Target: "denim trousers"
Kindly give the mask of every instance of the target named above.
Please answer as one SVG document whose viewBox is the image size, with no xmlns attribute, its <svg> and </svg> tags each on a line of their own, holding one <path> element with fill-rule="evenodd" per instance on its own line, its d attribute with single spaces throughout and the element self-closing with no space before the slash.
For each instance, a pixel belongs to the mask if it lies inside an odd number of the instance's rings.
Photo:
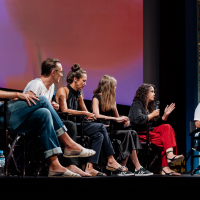
<svg viewBox="0 0 200 200">
<path fill-rule="evenodd" d="M 105 126 L 101 123 L 97 123 L 88 121 L 84 122 L 84 134 L 88 136 L 92 139 L 91 146 L 91 150 L 92 148 L 95 152 L 96 150 L 96 154 L 88 158 L 88 162 L 96 164 L 98 164 L 99 157 L 101 149 L 102 147 L 107 157 L 115 154 L 113 147 L 108 134 Z"/>
<path fill-rule="evenodd" d="M 34 100 L 36 104 L 35 106 L 31 103 L 30 107 L 27 102 L 22 100 L 12 101 L 9 102 L 7 108 L 8 112 L 7 113 L 8 125 L 19 134 L 25 133 L 31 131 L 36 130 L 36 132 L 40 137 L 40 141 L 44 151 L 45 158 L 55 155 L 61 154 L 62 153 L 58 139 L 58 137 L 68 130 L 67 129 L 45 96 L 39 96 L 39 101 Z M 0 116 L 0 123 L 3 124 L 3 116 Z M 0 113 L 3 113 L 3 104 L 0 108 Z"/>
</svg>

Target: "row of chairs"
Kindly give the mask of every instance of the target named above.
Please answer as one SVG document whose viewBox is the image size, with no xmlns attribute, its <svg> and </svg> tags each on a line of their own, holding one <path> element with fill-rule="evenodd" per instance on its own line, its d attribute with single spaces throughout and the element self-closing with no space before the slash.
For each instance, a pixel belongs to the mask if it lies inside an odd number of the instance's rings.
<svg viewBox="0 0 200 200">
<path fill-rule="evenodd" d="M 35 174 L 38 178 L 42 169 L 45 165 L 45 162 L 41 162 L 40 158 L 36 155 L 39 155 L 40 149 L 39 140 L 39 136 L 36 134 L 26 133 L 22 134 L 18 134 L 8 127 L 6 123 L 6 116 L 7 104 L 9 100 L 10 99 L 0 98 L 0 101 L 4 101 L 4 127 L 2 127 L 3 135 L 4 146 L 6 162 L 5 163 L 5 177 L 9 176 L 9 173 L 8 168 L 11 161 L 12 160 L 13 160 L 14 166 L 18 176 L 20 176 L 25 177 L 25 173 L 26 165 L 25 160 L 26 152 L 31 143 L 35 141 L 36 145 L 36 153 L 35 151 L 36 158 L 35 162 L 36 170 Z M 147 133 L 146 131 L 147 138 L 146 142 L 142 142 L 143 150 L 142 154 L 144 155 L 145 166 L 147 169 L 151 169 L 155 162 L 158 157 L 159 159 L 159 153 L 157 152 L 153 160 L 149 160 L 149 159 L 151 155 L 151 151 L 154 146 L 149 140 L 149 123 L 147 127 Z M 84 136 L 83 130 L 83 126 L 85 115 L 80 114 L 78 115 L 73 115 L 73 117 L 79 118 L 79 122 L 77 124 L 81 127 L 77 130 L 80 130 L 78 136 L 77 141 L 79 141 L 80 142 L 82 146 L 88 147 L 90 140 L 87 136 Z M 114 136 L 116 132 L 114 128 L 116 122 L 115 120 L 111 120 L 103 119 L 97 119 L 97 121 L 101 123 L 104 121 L 109 121 L 110 123 L 110 137 L 112 144 L 115 140 Z M 20 139 L 21 143 L 20 142 L 21 153 L 16 160 L 14 153 L 15 148 L 18 143 L 19 139 Z M 69 120 L 70 114 L 69 116 L 70 113 L 66 113 L 59 112 L 58 114 L 62 120 Z M 21 157 L 21 168 L 17 163 L 19 157 Z M 26 140 L 28 136 L 29 137 L 31 138 L 27 145 Z M 133 127 L 128 127 L 133 129 L 135 128 Z M 100 163 L 102 161 L 101 160 L 102 156 L 100 159 Z M 15 90 L 9 90 L 12 91 L 17 91 Z M 14 136 L 14 138 L 9 136 Z M 11 142 L 11 138 L 13 138 L 12 140 Z"/>
</svg>

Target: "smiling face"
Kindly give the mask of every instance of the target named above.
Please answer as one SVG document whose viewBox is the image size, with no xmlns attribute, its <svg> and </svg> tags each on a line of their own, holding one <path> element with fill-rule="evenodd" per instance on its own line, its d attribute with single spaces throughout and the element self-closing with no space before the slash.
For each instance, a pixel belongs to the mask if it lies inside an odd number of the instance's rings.
<svg viewBox="0 0 200 200">
<path fill-rule="evenodd" d="M 147 101 L 149 102 L 154 101 L 155 97 L 154 87 L 153 89 L 152 85 L 149 89 L 149 93 L 147 95 Z"/>
<path fill-rule="evenodd" d="M 77 79 L 78 78 L 74 77 L 74 81 L 76 89 L 78 90 L 82 90 L 83 88 L 86 84 L 87 79 L 87 75 L 83 73 L 82 74 L 81 78 Z"/>
<path fill-rule="evenodd" d="M 56 63 L 57 70 L 56 68 L 56 70 L 52 70 L 54 71 L 53 74 L 54 83 L 57 83 L 61 80 L 59 79 L 63 76 L 63 72 L 62 69 L 63 71 L 61 63 Z"/>
</svg>

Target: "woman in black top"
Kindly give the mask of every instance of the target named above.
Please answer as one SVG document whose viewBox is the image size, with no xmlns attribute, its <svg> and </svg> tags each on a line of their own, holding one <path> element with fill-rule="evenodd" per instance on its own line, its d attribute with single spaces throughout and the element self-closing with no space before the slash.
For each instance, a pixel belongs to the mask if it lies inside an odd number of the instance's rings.
<svg viewBox="0 0 200 200">
<path fill-rule="evenodd" d="M 135 96 L 129 112 L 129 116 L 130 122 L 135 124 L 135 129 L 138 133 L 141 132 L 146 132 L 147 128 L 146 125 L 149 121 L 152 125 L 150 129 L 149 136 L 150 142 L 156 145 L 161 149 L 162 163 L 162 175 L 181 175 L 171 170 L 169 166 L 177 162 L 181 162 L 185 157 L 182 155 L 174 155 L 174 153 L 177 154 L 177 148 L 175 136 L 175 133 L 173 129 L 170 125 L 165 123 L 169 115 L 175 108 L 175 104 L 173 103 L 165 108 L 163 117 L 159 117 L 160 110 L 156 108 L 155 96 L 156 90 L 155 86 L 151 84 L 147 84 L 143 83 L 138 89 Z M 141 141 L 146 141 L 146 135 L 139 135 Z"/>
<path fill-rule="evenodd" d="M 91 122 L 96 119 L 95 114 L 88 112 L 88 111 L 84 103 L 81 91 L 86 84 L 87 77 L 86 72 L 81 68 L 79 64 L 74 64 L 71 69 L 67 76 L 67 81 L 68 83 L 67 87 L 63 87 L 58 90 L 56 94 L 56 100 L 59 104 L 62 112 L 69 112 L 72 114 L 85 114 L 87 119 L 84 123 L 84 134 L 92 138 L 91 148 L 95 150 L 96 154 L 90 157 L 88 160 L 85 171 L 93 176 L 101 176 L 105 174 L 99 172 L 93 168 L 93 164 L 98 164 L 99 157 L 100 153 L 102 147 L 106 155 L 108 160 L 106 168 L 111 171 L 120 172 L 124 172 L 128 170 L 127 168 L 123 167 L 118 163 L 116 161 L 113 156 L 114 152 L 112 145 L 105 127 L 103 124 Z M 77 110 L 79 106 L 80 110 Z"/>
<path fill-rule="evenodd" d="M 129 118 L 125 116 L 119 116 L 116 105 L 115 98 L 115 91 L 117 82 L 116 81 L 113 77 L 106 75 L 104 75 L 99 82 L 97 89 L 93 92 L 94 94 L 92 102 L 92 106 L 93 112 L 97 118 L 114 119 L 119 123 L 124 123 L 125 126 L 128 126 L 130 123 Z M 121 130 L 117 132 L 116 132 L 114 137 L 121 140 L 123 148 L 123 150 L 122 154 L 124 154 L 124 159 L 123 157 L 120 163 L 123 166 L 125 166 L 129 157 L 129 155 L 132 161 L 135 166 L 135 175 L 150 175 L 154 174 L 150 172 L 141 166 L 138 159 L 137 154 L 137 150 L 142 148 L 141 145 L 139 138 L 136 132 L 134 131 Z M 128 171 L 122 174 L 126 175 L 130 175 L 134 174 L 129 171 Z"/>
</svg>

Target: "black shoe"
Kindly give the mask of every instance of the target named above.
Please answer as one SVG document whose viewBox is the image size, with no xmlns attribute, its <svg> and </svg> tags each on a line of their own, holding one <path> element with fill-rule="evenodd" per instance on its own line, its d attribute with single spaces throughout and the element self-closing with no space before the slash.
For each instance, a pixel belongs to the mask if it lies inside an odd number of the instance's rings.
<svg viewBox="0 0 200 200">
<path fill-rule="evenodd" d="M 149 171 L 142 167 L 140 167 L 140 169 L 136 171 L 135 172 L 135 176 L 144 176 L 153 175 L 153 173 Z"/>
<path fill-rule="evenodd" d="M 118 176 L 133 176 L 136 175 L 128 170 L 125 172 L 121 172 L 116 175 Z"/>
</svg>

